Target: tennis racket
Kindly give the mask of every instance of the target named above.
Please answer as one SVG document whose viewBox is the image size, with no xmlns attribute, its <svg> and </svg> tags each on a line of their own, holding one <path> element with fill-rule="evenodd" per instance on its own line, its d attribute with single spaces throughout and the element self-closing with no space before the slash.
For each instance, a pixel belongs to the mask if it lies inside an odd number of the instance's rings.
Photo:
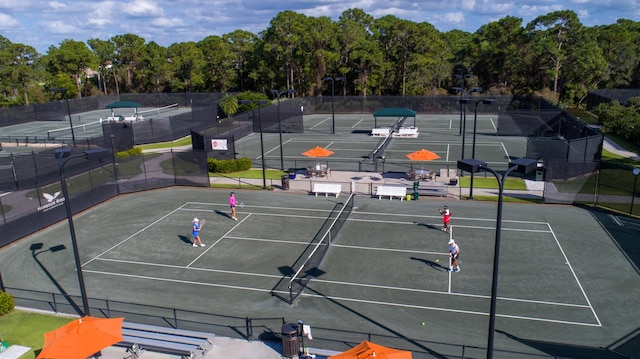
<svg viewBox="0 0 640 359">
<path fill-rule="evenodd" d="M 241 202 L 237 205 L 242 208 L 245 206 L 244 202 Z"/>
<path fill-rule="evenodd" d="M 200 220 L 200 230 L 202 230 L 202 229 L 206 223 L 206 221 L 207 220 L 204 219 Z"/>
</svg>

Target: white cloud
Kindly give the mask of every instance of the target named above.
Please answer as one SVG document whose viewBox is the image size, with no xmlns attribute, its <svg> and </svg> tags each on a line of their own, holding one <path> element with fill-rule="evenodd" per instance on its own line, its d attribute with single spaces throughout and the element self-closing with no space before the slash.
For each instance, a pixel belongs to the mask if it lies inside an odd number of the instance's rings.
<svg viewBox="0 0 640 359">
<path fill-rule="evenodd" d="M 120 10 L 125 14 L 141 17 L 160 16 L 164 16 L 164 10 L 160 7 L 154 2 L 145 0 L 135 0 L 128 4 L 123 4 L 123 8 Z"/>
<path fill-rule="evenodd" d="M 461 3 L 460 8 L 463 10 L 469 11 L 473 11 L 475 7 L 475 0 L 462 0 Z"/>
<path fill-rule="evenodd" d="M 0 29 L 5 29 L 18 26 L 20 25 L 20 22 L 9 15 L 0 13 Z"/>
<path fill-rule="evenodd" d="M 45 22 L 41 23 L 42 27 L 46 30 L 52 33 L 57 34 L 73 34 L 82 30 L 75 26 L 70 24 L 66 21 L 59 20 L 57 21 Z M 77 38 L 73 40 L 78 40 Z"/>
</svg>

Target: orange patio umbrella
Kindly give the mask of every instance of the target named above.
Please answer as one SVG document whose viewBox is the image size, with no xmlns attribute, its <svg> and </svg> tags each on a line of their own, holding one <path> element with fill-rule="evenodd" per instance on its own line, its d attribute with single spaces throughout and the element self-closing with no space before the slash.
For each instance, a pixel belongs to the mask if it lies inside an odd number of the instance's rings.
<svg viewBox="0 0 640 359">
<path fill-rule="evenodd" d="M 123 340 L 122 333 L 122 323 L 124 318 L 100 318 L 85 316 L 85 317 L 75 320 L 57 329 L 44 334 L 45 343 L 37 359 L 84 359 L 103 349 Z"/>
<path fill-rule="evenodd" d="M 333 154 L 334 154 L 334 152 L 322 147 L 317 146 L 313 148 L 302 153 L 304 155 L 308 157 L 327 157 Z"/>
<path fill-rule="evenodd" d="M 304 155 L 308 157 L 314 157 L 312 158 L 321 157 L 327 157 L 333 154 L 334 154 L 334 152 L 325 148 L 317 146 L 313 148 L 302 153 Z"/>
<path fill-rule="evenodd" d="M 411 352 L 391 348 L 370 342 L 365 340 L 357 346 L 340 354 L 328 358 L 331 359 L 401 359 L 412 359 L 412 355 Z"/>
<path fill-rule="evenodd" d="M 405 155 L 411 160 L 414 161 L 430 161 L 441 158 L 440 156 L 433 152 L 425 149 L 421 150 Z"/>
</svg>

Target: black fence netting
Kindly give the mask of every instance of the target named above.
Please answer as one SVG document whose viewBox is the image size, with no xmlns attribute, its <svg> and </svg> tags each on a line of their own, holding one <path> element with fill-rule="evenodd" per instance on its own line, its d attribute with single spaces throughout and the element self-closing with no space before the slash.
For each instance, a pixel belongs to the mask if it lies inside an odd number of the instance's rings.
<svg viewBox="0 0 640 359">
<path fill-rule="evenodd" d="M 545 182 L 544 199 L 545 203 L 579 204 L 594 205 L 633 215 L 640 215 L 640 202 L 638 190 L 638 175 L 634 174 L 634 167 L 622 163 L 609 161 L 583 161 L 556 160 L 545 163 Z"/>
<path fill-rule="evenodd" d="M 61 161 L 55 157 L 55 150 L 50 150 L 0 158 L 0 189 L 3 194 L 0 198 L 0 230 L 3 234 L 0 243 L 0 247 L 24 236 L 35 232 L 65 218 L 67 213 L 60 208 L 64 202 L 64 198 L 61 185 L 62 177 L 60 173 L 61 167 L 67 185 L 73 213 L 89 208 L 119 194 L 178 185 L 185 186 L 209 187 L 209 180 L 206 159 L 206 152 L 177 152 L 173 151 L 120 158 L 116 158 L 111 146 L 104 148 L 104 154 L 97 159 L 85 159 L 83 154 L 87 149 L 80 147 L 72 149 L 72 157 Z M 92 145 L 91 150 L 102 149 Z"/>
</svg>

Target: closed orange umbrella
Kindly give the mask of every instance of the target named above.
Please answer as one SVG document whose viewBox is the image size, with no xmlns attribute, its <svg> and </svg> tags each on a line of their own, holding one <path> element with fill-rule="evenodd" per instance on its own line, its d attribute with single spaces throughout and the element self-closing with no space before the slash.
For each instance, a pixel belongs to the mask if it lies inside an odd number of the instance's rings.
<svg viewBox="0 0 640 359">
<path fill-rule="evenodd" d="M 124 318 L 100 318 L 85 316 L 85 317 L 75 320 L 57 329 L 44 334 L 45 343 L 37 359 L 84 359 L 103 349 L 123 340 L 122 333 L 122 323 Z"/>
<path fill-rule="evenodd" d="M 340 354 L 329 357 L 329 359 L 412 359 L 412 353 L 410 352 L 391 348 L 370 342 L 365 340 L 357 346 Z"/>
<path fill-rule="evenodd" d="M 309 150 L 302 153 L 304 155 L 308 157 L 327 157 L 333 154 L 334 154 L 334 152 L 322 147 L 317 146 Z"/>
</svg>

